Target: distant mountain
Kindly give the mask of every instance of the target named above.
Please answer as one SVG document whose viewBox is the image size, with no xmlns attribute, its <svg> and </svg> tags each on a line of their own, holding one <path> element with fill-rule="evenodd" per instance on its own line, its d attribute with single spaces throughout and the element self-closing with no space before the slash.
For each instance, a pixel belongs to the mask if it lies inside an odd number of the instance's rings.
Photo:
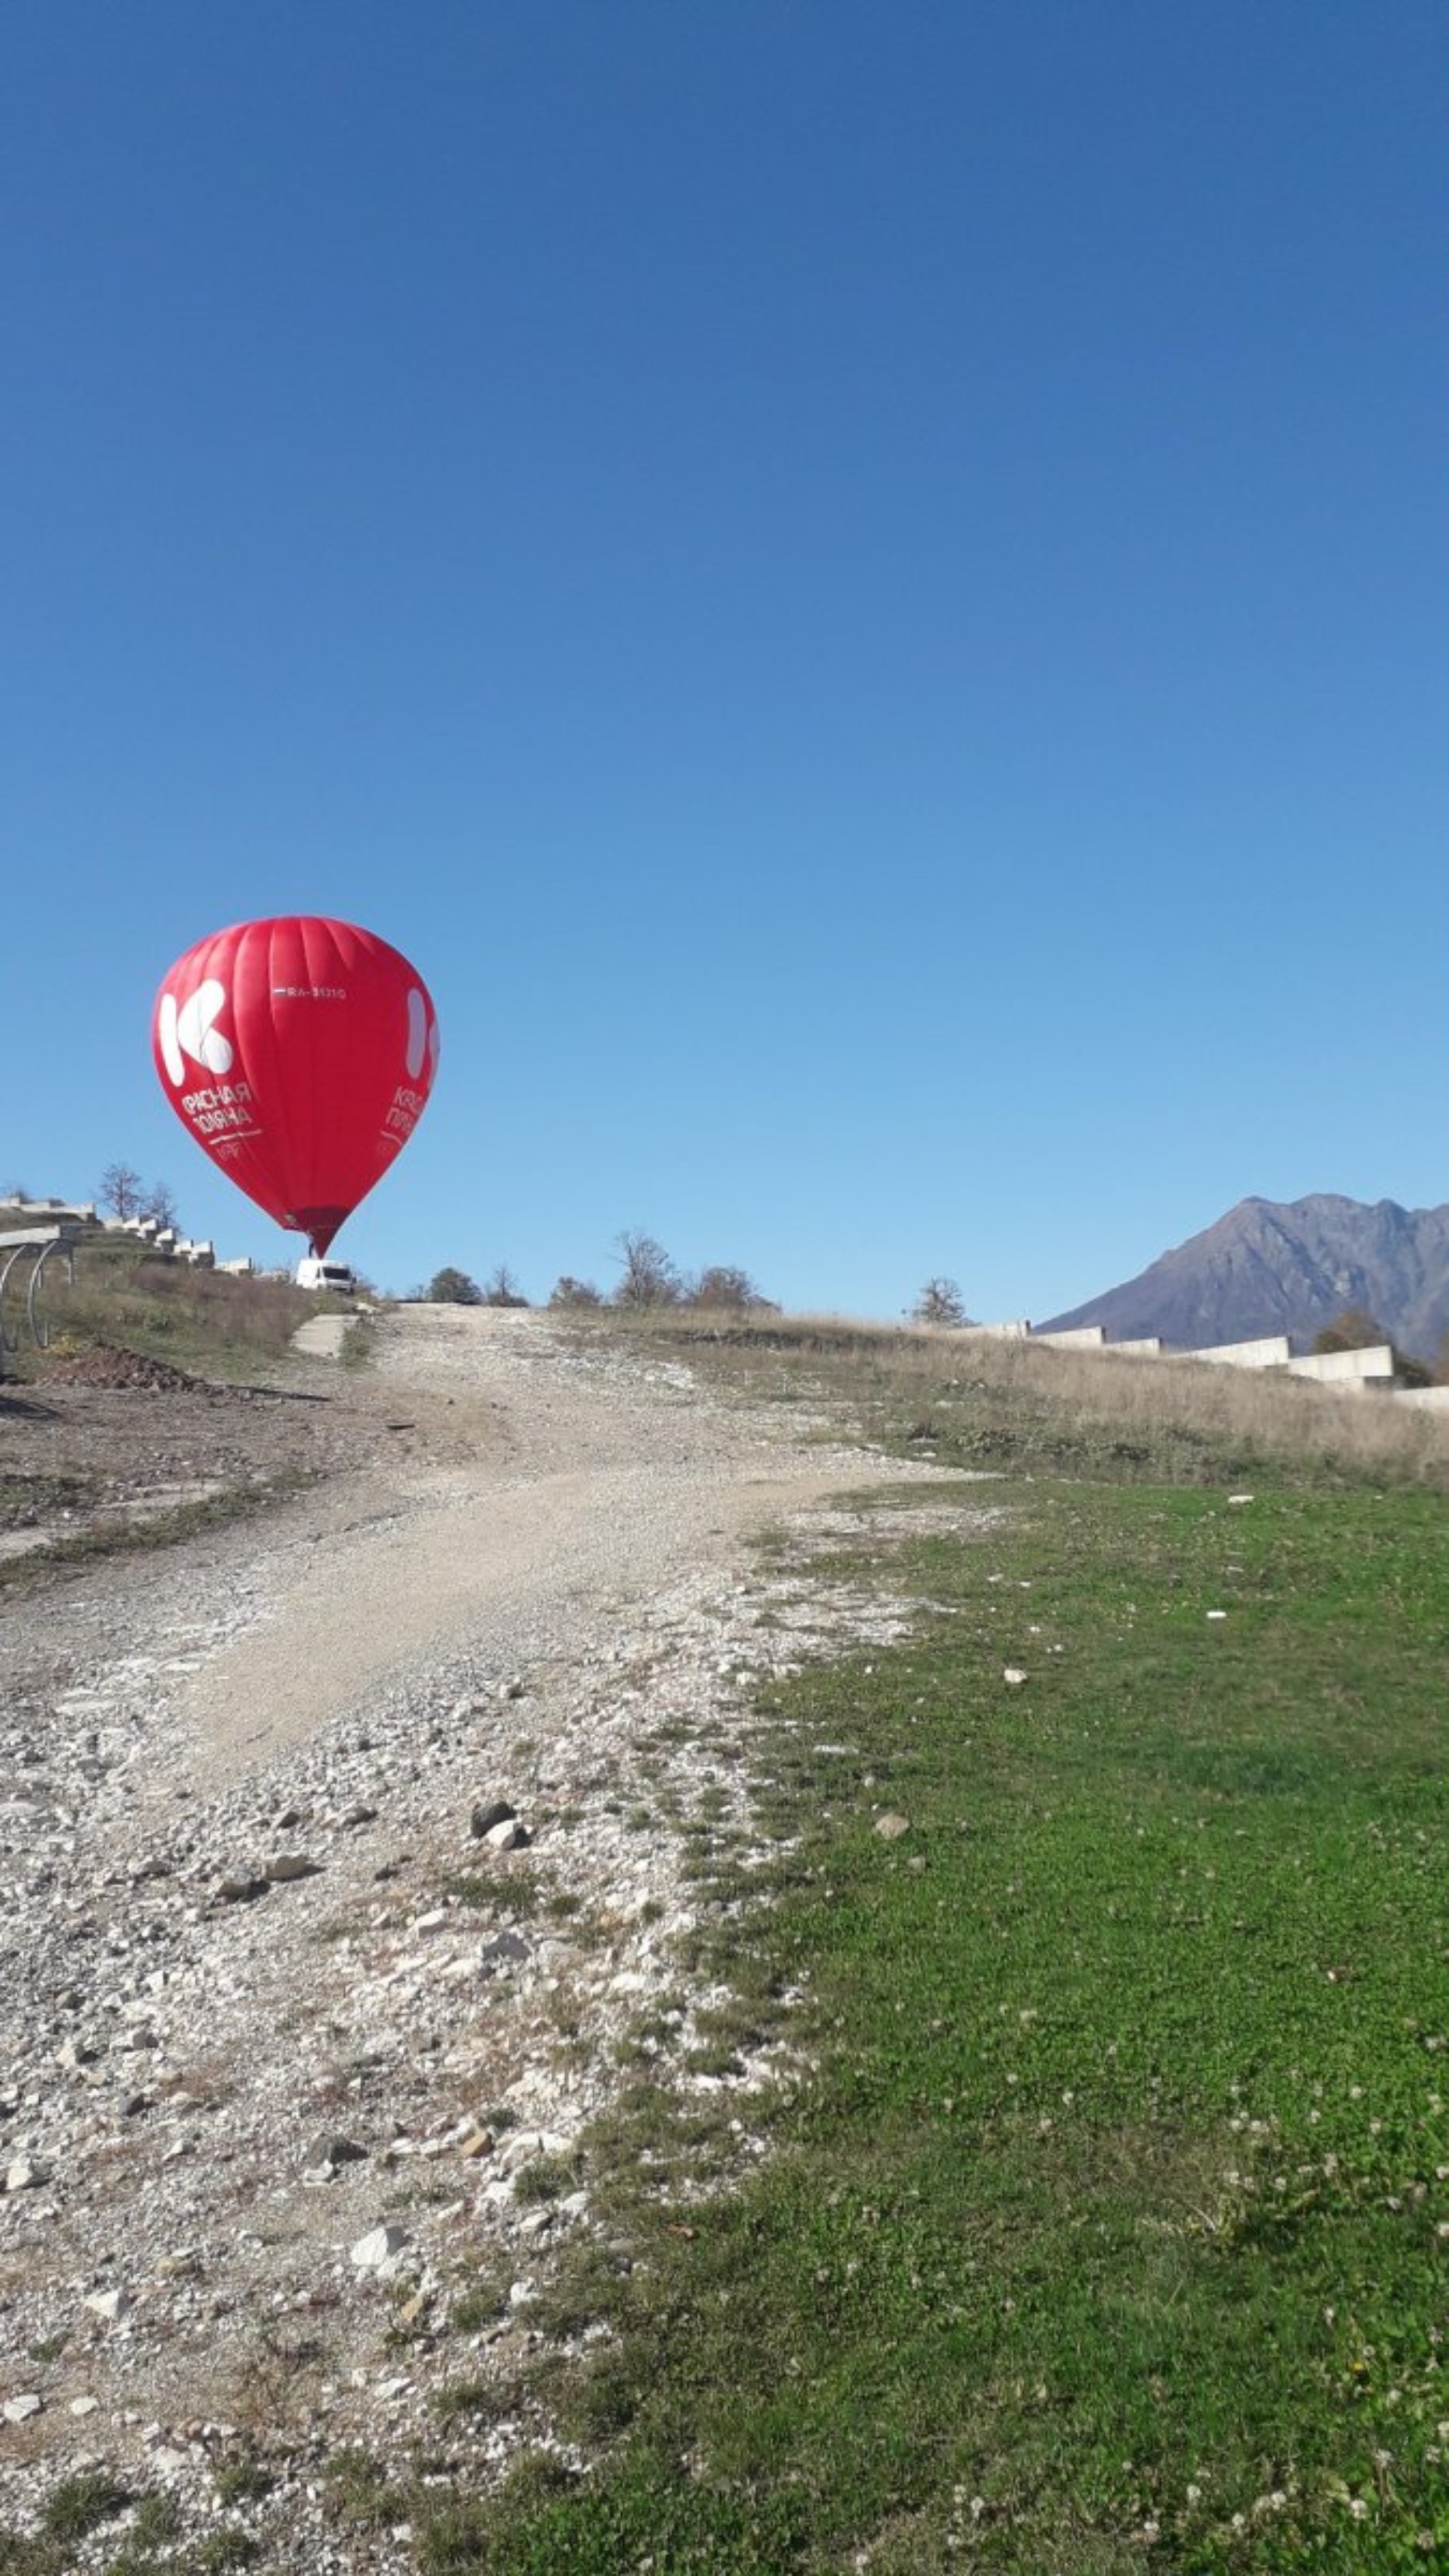
<svg viewBox="0 0 1449 2576">
<path fill-rule="evenodd" d="M 1388 1200 L 1372 1205 L 1321 1193 L 1285 1205 L 1249 1197 L 1191 1240 L 1164 1254 L 1139 1276 L 1052 1320 L 1043 1330 L 1101 1323 L 1112 1340 L 1159 1335 L 1170 1345 L 1191 1348 L 1286 1333 L 1301 1347 L 1348 1308 L 1362 1308 L 1375 1317 L 1400 1350 L 1432 1359 L 1449 1329 L 1449 1206 L 1411 1212 Z"/>
</svg>

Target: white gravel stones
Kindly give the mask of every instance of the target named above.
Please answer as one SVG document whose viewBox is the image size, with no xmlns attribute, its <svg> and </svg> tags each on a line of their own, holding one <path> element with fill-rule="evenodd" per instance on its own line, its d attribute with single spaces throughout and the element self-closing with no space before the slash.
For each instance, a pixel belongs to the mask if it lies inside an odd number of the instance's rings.
<svg viewBox="0 0 1449 2576">
<path fill-rule="evenodd" d="M 557 1341 L 541 1317 L 383 1326 L 428 1399 L 437 1437 L 364 1512 L 348 1486 L 323 1500 L 302 1533 L 249 1524 L 172 1555 L 114 1562 L 7 1616 L 0 1644 L 0 1920 L 0 2154 L 7 2242 L 0 2381 L 30 2430 L 6 2512 L 32 2523 L 87 2441 L 121 2472 L 163 2461 L 184 2550 L 215 2528 L 216 2476 L 244 2407 L 277 2483 L 249 2512 L 268 2566 L 289 2576 L 341 2576 L 355 2564 L 326 2519 L 324 2461 L 357 2440 L 404 2475 L 417 2441 L 436 2442 L 435 2394 L 456 2373 L 460 2342 L 438 2327 L 477 2263 L 508 2283 L 515 2344 L 558 2241 L 591 2225 L 586 2188 L 540 2205 L 517 2193 L 531 2163 L 565 2156 L 620 2082 L 615 2049 L 680 1980 L 675 1946 L 697 1903 L 677 1828 L 707 1792 L 728 1827 L 748 1818 L 750 1697 L 759 1679 L 825 1651 L 902 1634 L 909 1610 L 780 1569 L 742 1584 L 727 1542 L 708 1538 L 731 1492 L 768 1511 L 770 1476 L 859 1481 L 859 1455 L 782 1453 L 779 1422 L 713 1409 L 688 1378 Z M 276 1740 L 264 1704 L 238 1703 L 262 1733 L 208 1772 L 197 1754 L 204 1697 L 255 1637 L 280 1633 L 281 1575 L 337 1522 L 353 1529 L 407 1530 L 415 1499 L 476 1458 L 477 1430 L 449 1452 L 451 1391 L 475 1407 L 504 1406 L 510 1443 L 494 1474 L 580 1487 L 535 1583 L 470 1627 L 446 1593 L 427 1650 L 412 1644 L 303 1739 Z M 524 2430 L 484 2423 L 449 2434 L 479 2484 L 501 2476 Z M 806 1535 L 860 1534 L 855 1515 L 818 1510 Z M 412 2554 L 382 2538 L 367 2567 L 400 2576 Z M 765 2058 L 723 2081 L 745 2101 L 771 2074 Z M 500 1824 L 524 1837 L 504 1849 L 486 1842 Z"/>
</svg>

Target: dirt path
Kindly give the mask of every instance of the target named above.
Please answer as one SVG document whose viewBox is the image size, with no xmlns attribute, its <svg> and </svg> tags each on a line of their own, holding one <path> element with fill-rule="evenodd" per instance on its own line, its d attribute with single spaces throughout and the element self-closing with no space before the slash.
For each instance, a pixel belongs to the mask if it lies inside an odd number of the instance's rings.
<svg viewBox="0 0 1449 2576">
<path fill-rule="evenodd" d="M 401 2477 L 422 2443 L 464 2493 L 496 2477 L 525 2429 L 484 2415 L 439 2427 L 436 2399 L 459 2369 L 509 2371 L 531 2346 L 527 2310 L 551 2249 L 593 2225 L 585 2190 L 538 2207 L 514 2183 L 535 2155 L 558 2152 L 615 2098 L 621 2047 L 641 2014 L 668 2009 L 689 2034 L 696 1998 L 680 1999 L 680 1937 L 694 1921 L 691 1822 L 751 1865 L 753 1712 L 762 1683 L 811 1655 L 901 1634 L 908 1608 L 804 1572 L 788 1545 L 758 1563 L 746 1534 L 782 1522 L 806 1553 L 824 1532 L 863 1525 L 828 1497 L 930 1474 L 831 1445 L 823 1427 L 715 1402 L 678 1366 L 609 1351 L 528 1313 L 408 1308 L 383 1323 L 373 1366 L 319 1363 L 290 1397 L 44 1404 L 16 1417 L 47 1474 L 78 1440 L 109 1475 L 117 1425 L 145 1452 L 118 1481 L 270 1473 L 291 1449 L 325 1474 L 291 1505 L 171 1549 L 56 1568 L 0 1617 L 0 2539 L 33 2530 L 59 2480 L 100 2467 L 165 2502 L 189 2541 L 236 2526 L 264 2566 L 308 2576 L 402 2575 L 414 2558 L 406 2533 L 336 2529 L 324 2466 L 344 2443 Z M 465 2322 L 479 2271 L 512 2284 L 496 2325 Z M 752 2099 L 774 2076 L 767 2056 L 730 2076 L 747 2140 Z M 992 1517 L 952 1483 L 936 1508 L 983 1529 Z M 124 2517 L 74 2561 L 104 2570 L 123 2536 Z M 510 1849 L 488 1840 L 483 1818 L 502 1806 Z"/>
<path fill-rule="evenodd" d="M 402 1309 L 386 1328 L 377 1365 L 361 1392 L 387 1431 L 388 1450 L 366 1475 L 346 1479 L 306 1513 L 303 1530 L 282 1549 L 262 1552 L 266 1606 L 178 1697 L 178 1714 L 192 1736 L 197 1787 L 223 1786 L 423 1667 L 480 1643 L 499 1665 L 564 1660 L 679 1573 L 724 1561 L 741 1532 L 819 1499 L 860 1470 L 853 1455 L 786 1445 L 759 1420 L 704 1402 L 682 1371 L 638 1368 L 572 1345 L 533 1313 L 459 1308 Z"/>
</svg>

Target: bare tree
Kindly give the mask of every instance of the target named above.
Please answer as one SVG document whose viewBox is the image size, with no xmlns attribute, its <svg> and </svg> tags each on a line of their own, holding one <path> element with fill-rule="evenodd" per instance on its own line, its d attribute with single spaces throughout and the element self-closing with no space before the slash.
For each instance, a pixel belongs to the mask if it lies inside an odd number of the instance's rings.
<svg viewBox="0 0 1449 2576">
<path fill-rule="evenodd" d="M 140 1174 L 122 1161 L 107 1165 L 101 1176 L 98 1195 L 101 1205 L 123 1221 L 142 1214 L 145 1189 Z"/>
<path fill-rule="evenodd" d="M 950 1277 L 938 1276 L 926 1281 L 911 1311 L 911 1320 L 921 1323 L 950 1328 L 960 1328 L 969 1322 L 959 1286 Z"/>
<path fill-rule="evenodd" d="M 593 1282 L 575 1278 L 567 1273 L 557 1279 L 548 1301 L 551 1308 L 598 1308 L 603 1302 L 601 1292 Z"/>
<path fill-rule="evenodd" d="M 163 1229 L 179 1230 L 179 1214 L 174 1196 L 168 1185 L 158 1181 L 144 1192 L 140 1213 Z"/>
<path fill-rule="evenodd" d="M 522 1293 L 506 1263 L 500 1263 L 484 1287 L 483 1302 L 491 1307 L 516 1309 L 527 1307 L 529 1301 Z"/>
<path fill-rule="evenodd" d="M 623 1275 L 614 1292 L 614 1302 L 623 1308 L 649 1308 L 678 1303 L 682 1289 L 676 1265 L 655 1239 L 641 1232 L 627 1231 L 619 1236 L 616 1257 L 623 1263 Z"/>
</svg>

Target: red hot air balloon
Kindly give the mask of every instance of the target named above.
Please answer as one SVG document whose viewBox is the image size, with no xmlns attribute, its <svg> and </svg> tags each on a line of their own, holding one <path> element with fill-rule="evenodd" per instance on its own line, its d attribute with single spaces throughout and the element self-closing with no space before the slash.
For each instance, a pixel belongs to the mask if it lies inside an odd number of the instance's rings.
<svg viewBox="0 0 1449 2576">
<path fill-rule="evenodd" d="M 314 1254 L 324 1254 L 342 1223 L 388 1168 L 413 1131 L 431 1090 L 440 1050 L 435 1010 L 421 977 L 396 950 L 367 930 L 336 920 L 300 915 L 237 925 L 198 942 L 170 969 L 156 1001 L 152 1049 L 166 1095 L 189 1131 L 220 1169 L 282 1226 L 307 1234 Z"/>
</svg>

